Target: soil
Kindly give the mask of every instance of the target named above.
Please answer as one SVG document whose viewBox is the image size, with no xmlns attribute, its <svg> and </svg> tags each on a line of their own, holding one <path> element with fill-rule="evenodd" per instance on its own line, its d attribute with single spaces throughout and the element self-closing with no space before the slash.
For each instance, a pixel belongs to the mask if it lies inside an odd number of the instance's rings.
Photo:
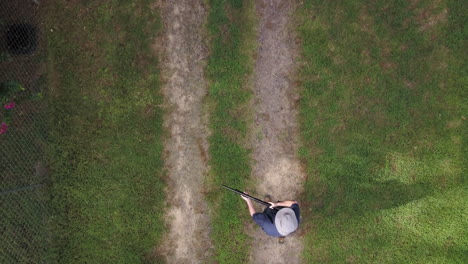
<svg viewBox="0 0 468 264">
<path fill-rule="evenodd" d="M 259 19 L 258 32 L 258 50 L 255 71 L 254 105 L 256 106 L 254 118 L 255 122 L 252 137 L 253 156 L 254 162 L 252 170 L 253 177 L 257 184 L 256 195 L 271 195 L 273 200 L 297 200 L 302 191 L 305 175 L 297 157 L 299 136 L 296 119 L 297 114 L 296 103 L 299 97 L 291 79 L 294 75 L 295 52 L 297 48 L 295 42 L 295 37 L 291 30 L 290 21 L 295 8 L 294 1 L 277 0 L 277 1 L 259 0 L 256 5 Z M 251 263 L 299 263 L 302 250 L 302 239 L 297 232 L 286 237 L 284 244 L 279 244 L 278 238 L 269 237 L 257 226 L 251 226 L 248 231 L 252 234 L 253 241 L 250 259 Z"/>
<path fill-rule="evenodd" d="M 165 142 L 165 164 L 168 180 L 167 197 L 169 197 L 164 219 L 166 218 L 167 232 L 157 253 L 161 257 L 168 263 L 206 263 L 212 254 L 213 248 L 210 239 L 210 213 L 202 195 L 204 178 L 209 170 L 205 156 L 208 148 L 207 135 L 207 119 L 203 116 L 202 107 L 202 101 L 207 92 L 207 84 L 203 76 L 203 71 L 208 50 L 203 40 L 207 11 L 202 1 L 187 1 L 169 0 L 159 2 L 163 24 L 163 32 L 162 39 L 158 39 L 154 46 L 156 51 L 160 53 L 161 60 L 161 71 L 165 101 L 166 113 L 164 124 L 166 131 L 170 132 Z M 164 42 L 164 46 L 159 45 Z"/>
</svg>

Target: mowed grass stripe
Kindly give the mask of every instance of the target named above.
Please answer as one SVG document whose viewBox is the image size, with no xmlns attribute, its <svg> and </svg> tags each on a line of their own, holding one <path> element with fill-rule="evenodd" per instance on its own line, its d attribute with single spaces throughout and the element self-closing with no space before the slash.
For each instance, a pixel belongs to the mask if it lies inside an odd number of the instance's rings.
<svg viewBox="0 0 468 264">
<path fill-rule="evenodd" d="M 254 39 L 252 21 L 253 5 L 247 1 L 236 0 L 224 1 L 212 0 L 210 4 L 210 10 L 208 20 L 208 31 L 212 39 L 211 53 L 206 70 L 209 83 L 208 108 L 210 112 L 210 126 L 212 133 L 209 138 L 210 148 L 211 182 L 215 184 L 215 190 L 209 196 L 210 203 L 213 210 L 212 222 L 213 226 L 212 236 L 216 251 L 216 261 L 220 263 L 246 263 L 248 255 L 248 237 L 244 232 L 244 224 L 249 214 L 244 211 L 246 205 L 238 196 L 219 188 L 219 184 L 226 184 L 236 188 L 243 189 L 251 172 L 249 152 L 245 145 L 247 139 L 248 117 L 249 113 L 248 104 L 252 94 L 251 90 L 246 87 L 246 80 L 252 72 L 253 64 L 250 55 L 254 50 L 252 43 Z"/>
<path fill-rule="evenodd" d="M 466 147 L 467 80 L 466 51 L 462 49 L 468 34 L 462 27 L 466 20 L 457 1 L 356 1 L 318 1 L 308 1 L 298 13 L 304 66 L 300 71 L 301 86 L 300 117 L 303 145 L 300 154 L 307 167 L 308 179 L 306 185 L 304 218 L 308 224 L 304 256 L 307 263 L 429 263 L 466 263 L 466 246 L 468 242 L 468 210 L 465 204 L 468 197 L 466 177 L 467 152 Z"/>
<path fill-rule="evenodd" d="M 66 263 L 138 263 L 153 259 L 149 253 L 158 242 L 163 231 L 161 213 L 164 199 L 162 173 L 162 114 L 159 106 L 163 100 L 159 90 L 159 74 L 157 70 L 157 60 L 150 47 L 160 27 L 158 11 L 151 8 L 154 1 L 145 0 L 127 1 L 109 1 L 94 2 L 56 2 L 47 4 L 48 14 L 49 85 L 48 98 L 50 123 L 51 201 L 52 210 L 51 227 L 53 245 L 50 256 L 51 262 Z"/>
</svg>

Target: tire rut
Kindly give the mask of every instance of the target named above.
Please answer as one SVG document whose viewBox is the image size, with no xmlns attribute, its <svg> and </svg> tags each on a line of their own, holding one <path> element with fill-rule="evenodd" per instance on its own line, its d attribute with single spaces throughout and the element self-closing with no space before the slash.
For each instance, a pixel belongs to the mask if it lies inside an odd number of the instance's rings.
<svg viewBox="0 0 468 264">
<path fill-rule="evenodd" d="M 257 184 L 256 194 L 271 195 L 274 200 L 297 200 L 302 191 L 305 175 L 301 168 L 300 162 L 297 156 L 299 135 L 296 120 L 297 112 L 296 108 L 297 92 L 290 79 L 293 77 L 296 46 L 293 34 L 290 29 L 290 20 L 295 8 L 294 1 L 274 0 L 259 0 L 255 3 L 259 18 L 258 35 L 258 50 L 255 68 L 255 78 L 254 99 L 255 111 L 254 118 L 255 122 L 252 134 L 254 165 L 251 173 Z M 253 243 L 250 257 L 251 263 L 300 263 L 302 248 L 302 238 L 296 233 L 286 237 L 284 244 L 279 244 L 278 239 L 267 236 L 257 225 L 253 230 L 249 230 L 253 237 Z"/>
<path fill-rule="evenodd" d="M 203 115 L 202 106 L 202 101 L 207 92 L 207 83 L 204 79 L 203 72 L 208 50 L 203 40 L 207 11 L 202 1 L 186 1 L 169 0 L 159 2 L 163 24 L 163 36 L 154 46 L 161 54 L 161 72 L 166 111 L 164 126 L 169 135 L 165 141 L 165 167 L 168 180 L 167 194 L 168 200 L 165 215 L 167 232 L 158 251 L 158 255 L 163 256 L 168 263 L 205 263 L 212 253 L 212 245 L 209 235 L 210 225 L 209 212 L 205 211 L 207 205 L 203 195 L 203 183 L 208 167 L 205 155 L 208 151 L 207 137 L 208 133 L 206 119 Z"/>
</svg>

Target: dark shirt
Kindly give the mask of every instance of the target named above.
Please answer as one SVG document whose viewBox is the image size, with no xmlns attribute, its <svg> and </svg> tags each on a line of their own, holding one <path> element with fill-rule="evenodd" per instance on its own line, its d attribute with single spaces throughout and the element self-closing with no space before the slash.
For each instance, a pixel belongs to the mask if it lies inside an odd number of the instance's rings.
<svg viewBox="0 0 468 264">
<path fill-rule="evenodd" d="M 263 213 L 255 213 L 252 217 L 255 222 L 262 228 L 265 233 L 271 236 L 276 237 L 280 237 L 284 236 L 280 234 L 277 230 L 275 224 L 275 217 L 278 211 L 274 209 L 266 208 Z M 298 223 L 299 225 L 300 219 L 300 210 L 297 202 L 290 207 L 295 213 Z"/>
</svg>

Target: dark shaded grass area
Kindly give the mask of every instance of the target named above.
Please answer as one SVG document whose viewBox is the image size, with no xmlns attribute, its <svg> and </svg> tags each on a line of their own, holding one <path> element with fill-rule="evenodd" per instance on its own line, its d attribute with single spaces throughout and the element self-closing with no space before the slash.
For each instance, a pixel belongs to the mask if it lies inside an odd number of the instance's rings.
<svg viewBox="0 0 468 264">
<path fill-rule="evenodd" d="M 252 4 L 242 0 L 220 1 L 210 1 L 210 11 L 208 19 L 208 31 L 212 40 L 211 53 L 207 67 L 207 76 L 210 82 L 207 103 L 210 114 L 210 126 L 212 133 L 209 138 L 210 148 L 211 182 L 217 190 L 209 193 L 208 197 L 214 213 L 212 219 L 212 236 L 216 249 L 215 258 L 218 263 L 243 263 L 247 261 L 248 253 L 248 238 L 244 232 L 244 226 L 248 213 L 243 210 L 245 206 L 239 196 L 220 188 L 220 184 L 225 184 L 236 188 L 243 189 L 250 174 L 249 152 L 245 145 L 247 138 L 248 103 L 252 92 L 246 86 L 246 79 L 253 69 L 250 54 L 253 50 L 252 45 L 252 16 L 253 8 Z"/>
<path fill-rule="evenodd" d="M 51 227 L 53 247 L 49 260 L 61 263 L 133 263 L 153 261 L 152 250 L 159 240 L 163 231 L 162 217 L 162 204 L 164 200 L 162 174 L 162 112 L 159 106 L 163 100 L 159 88 L 157 61 L 150 47 L 160 27 L 157 10 L 152 8 L 153 1 L 142 0 L 132 1 L 107 1 L 53 2 L 48 4 L 49 91 L 46 96 L 49 100 L 50 134 L 51 147 L 49 155 L 51 165 L 51 204 L 53 212 Z"/>
<path fill-rule="evenodd" d="M 13 191 L 7 193 L 3 193 L 0 197 L 0 203 L 2 211 L 2 217 L 0 225 L 2 232 L 2 241 L 0 244 L 0 261 L 3 263 L 39 263 L 43 262 L 48 248 L 46 227 L 47 212 L 46 201 L 45 197 L 47 197 L 45 185 L 33 185 L 26 188 L 18 188 Z"/>
<path fill-rule="evenodd" d="M 466 17 L 461 11 L 464 4 L 454 1 L 429 1 L 351 1 L 343 2 L 307 1 L 298 13 L 304 65 L 300 70 L 302 93 L 300 116 L 303 145 L 300 154 L 307 167 L 308 180 L 305 186 L 305 196 L 308 233 L 304 253 L 306 262 L 359 263 L 426 263 L 430 261 L 448 263 L 460 263 L 467 260 L 468 212 L 464 204 L 468 197 L 466 181 L 467 150 L 466 145 L 467 84 L 466 52 L 462 47 L 466 46 Z"/>
</svg>

